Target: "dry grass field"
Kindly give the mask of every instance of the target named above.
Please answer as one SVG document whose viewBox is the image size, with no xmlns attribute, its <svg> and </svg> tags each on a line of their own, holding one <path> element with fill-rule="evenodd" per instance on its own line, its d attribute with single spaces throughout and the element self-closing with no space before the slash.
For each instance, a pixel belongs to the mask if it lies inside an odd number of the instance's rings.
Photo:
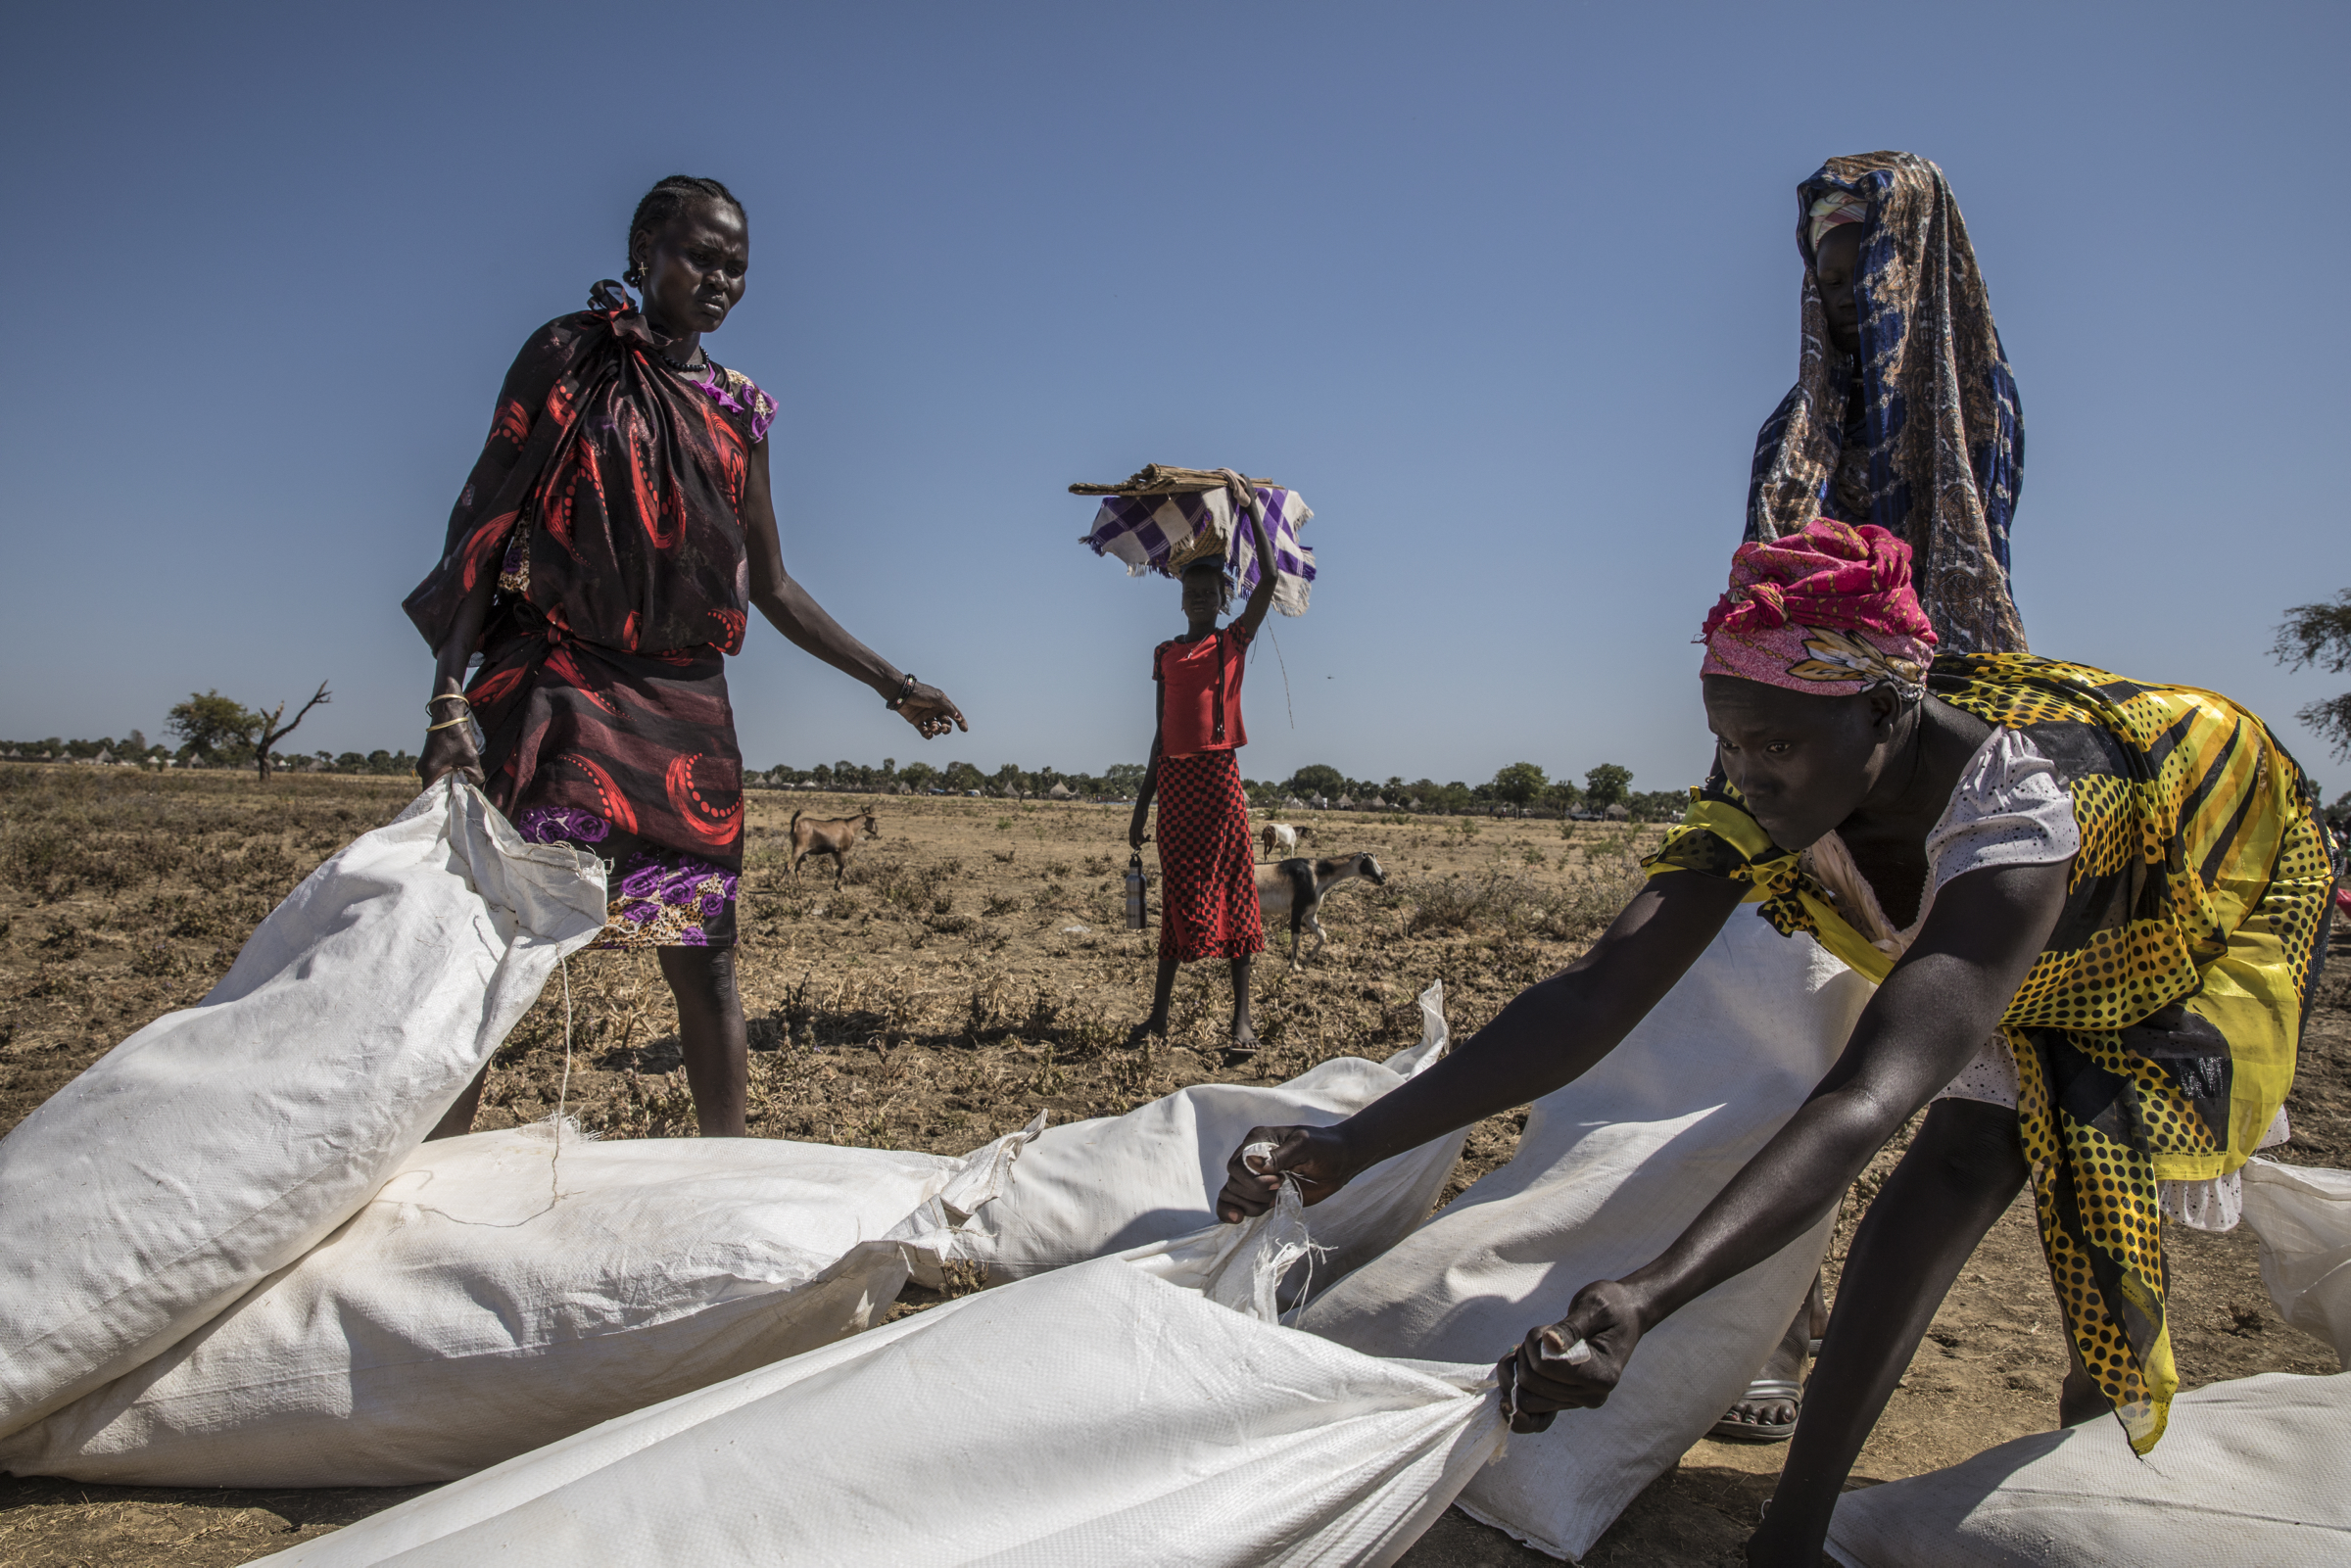
<svg viewBox="0 0 2351 1568">
<path fill-rule="evenodd" d="M 1189 968 L 1178 984 L 1170 1043 L 1146 1052 L 1123 1044 L 1148 1006 L 1155 933 L 1124 930 L 1125 807 L 762 791 L 750 799 L 741 972 L 751 1036 L 751 1131 L 762 1136 L 963 1153 L 1049 1110 L 1056 1121 L 1117 1113 L 1209 1078 L 1276 1082 L 1337 1054 L 1382 1055 L 1417 1037 L 1416 992 L 1442 977 L 1457 1039 L 1579 950 L 1626 894 L 1657 828 L 1339 814 L 1312 817 L 1321 855 L 1369 850 L 1390 874 L 1385 889 L 1352 883 L 1323 906 L 1330 946 L 1294 975 L 1276 943 L 1256 974 L 1260 1056 L 1226 1068 L 1219 1050 L 1228 992 L 1221 964 Z M 5 1130 L 123 1036 L 206 993 L 261 917 L 321 859 L 408 803 L 408 781 L 292 775 L 262 787 L 248 778 L 0 763 L 0 1130 Z M 2027 1207 L 1997 1225 L 1950 1299 L 1859 1466 L 1867 1481 L 1914 1474 L 2051 1424 L 2064 1354 Z M 0 1566 L 163 1564 L 193 1568 L 247 1562 L 411 1496 L 413 1492 L 225 1493 L 103 1488 L 32 1479 L 0 1481 Z M 693 1127 L 667 993 L 651 958 L 592 954 L 573 959 L 568 1113 L 606 1137 L 688 1135 Z M 2334 1371 L 2332 1353 L 2279 1323 L 2258 1281 L 2251 1237 L 2174 1233 L 2174 1334 L 2189 1384 L 2264 1370 Z M 1696 1568 L 1731 1560 L 1785 1450 L 1707 1443 L 1651 1488 L 1586 1561 Z M 2308 1038 L 2289 1161 L 2351 1164 L 2351 985 L 2338 962 Z M 480 1126 L 543 1118 L 555 1109 L 567 1054 L 561 1006 L 552 987 L 496 1058 Z M 871 804 L 882 825 L 838 888 L 828 861 L 787 875 L 792 811 L 833 816 Z M 1544 1561 L 1456 1513 L 1407 1557 L 1417 1568 Z M 1481 1124 L 1446 1197 L 1511 1157 L 1521 1117 Z M 1883 1154 L 1855 1191 L 1871 1193 L 1899 1149 Z"/>
</svg>

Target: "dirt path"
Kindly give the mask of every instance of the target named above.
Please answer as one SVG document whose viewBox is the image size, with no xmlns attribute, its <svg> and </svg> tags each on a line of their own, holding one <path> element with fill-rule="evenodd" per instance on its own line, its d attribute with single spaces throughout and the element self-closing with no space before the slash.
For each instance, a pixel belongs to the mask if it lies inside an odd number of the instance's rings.
<svg viewBox="0 0 2351 1568">
<path fill-rule="evenodd" d="M 883 838 L 866 844 L 840 890 L 826 869 L 790 879 L 779 850 L 792 809 L 828 814 L 874 802 L 790 793 L 751 797 L 742 974 L 753 1038 L 752 1127 L 758 1135 L 962 1154 L 1049 1108 L 1057 1120 L 1118 1113 L 1194 1081 L 1279 1081 L 1336 1054 L 1379 1055 L 1416 1038 L 1415 993 L 1442 976 L 1457 1037 L 1477 1028 L 1516 991 L 1571 957 L 1617 903 L 1654 830 L 1362 816 L 1317 818 L 1320 854 L 1372 850 L 1390 872 L 1388 888 L 1349 887 L 1325 906 L 1332 946 L 1294 976 L 1277 952 L 1260 964 L 1256 1002 L 1266 1054 L 1238 1070 L 1217 1065 L 1223 979 L 1201 965 L 1178 985 L 1174 1047 L 1142 1056 L 1115 1048 L 1148 1005 L 1150 938 L 1120 929 L 1125 813 L 1116 808 L 940 799 L 882 800 Z M 0 765 L 0 1132 L 136 1027 L 209 990 L 259 919 L 327 852 L 405 806 L 410 791 L 394 782 L 291 775 L 264 791 L 246 779 Z M 1930 1470 L 2051 1424 L 2064 1356 L 2028 1206 L 1998 1223 L 1952 1293 L 1856 1472 L 1874 1482 Z M 253 1561 L 415 1495 L 423 1489 L 193 1492 L 0 1479 L 0 1566 L 211 1568 Z M 569 1110 L 607 1137 L 669 1135 L 692 1126 L 668 1000 L 649 958 L 577 960 Z M 2332 1354 L 2279 1322 L 2258 1279 L 2252 1237 L 2171 1231 L 2174 1337 L 2188 1385 L 2266 1370 L 2335 1371 Z M 1586 1560 L 1596 1568 L 1712 1568 L 1733 1560 L 1785 1450 L 1703 1442 L 1639 1498 Z M 2351 1167 L 2351 979 L 2340 943 L 2292 1105 L 2294 1163 Z M 565 1058 L 559 1008 L 550 1000 L 526 1019 L 496 1062 L 481 1126 L 511 1125 L 550 1114 Z M 1454 1512 L 1404 1559 L 1415 1568 L 1550 1561 Z M 1476 1128 L 1447 1198 L 1510 1157 L 1521 1118 L 1503 1116 Z"/>
</svg>

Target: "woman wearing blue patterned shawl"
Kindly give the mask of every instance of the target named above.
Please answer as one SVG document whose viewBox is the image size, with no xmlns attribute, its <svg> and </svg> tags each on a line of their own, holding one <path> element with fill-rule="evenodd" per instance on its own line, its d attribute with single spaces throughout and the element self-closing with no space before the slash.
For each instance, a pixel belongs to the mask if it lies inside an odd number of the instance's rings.
<svg viewBox="0 0 2351 1568">
<path fill-rule="evenodd" d="M 1762 542 L 1797 533 L 1820 516 L 1883 527 L 1912 547 L 1919 595 L 1949 652 L 2019 652 L 2028 647 L 2010 589 L 2008 534 L 2021 481 L 2023 435 L 2017 393 L 1960 212 L 1940 167 L 1908 152 L 1881 152 L 1832 159 L 1799 186 L 1798 245 L 1803 261 L 1799 379 L 1758 433 L 1744 537 Z"/>
<path fill-rule="evenodd" d="M 1759 431 L 1744 538 L 1752 543 L 1794 536 L 1819 517 L 1882 527 L 1910 546 L 1918 596 L 1950 652 L 2025 652 L 2029 646 L 2009 587 L 2008 532 L 2021 481 L 2023 435 L 2017 394 L 1959 209 L 1939 166 L 1907 152 L 1834 157 L 1799 186 L 1798 245 L 1802 261 L 1799 379 Z M 1713 1432 L 1714 1437 L 1778 1442 L 1792 1436 L 1800 1400 L 1802 1363 L 1827 1317 L 1818 1280 L 1787 1340 Z"/>
</svg>

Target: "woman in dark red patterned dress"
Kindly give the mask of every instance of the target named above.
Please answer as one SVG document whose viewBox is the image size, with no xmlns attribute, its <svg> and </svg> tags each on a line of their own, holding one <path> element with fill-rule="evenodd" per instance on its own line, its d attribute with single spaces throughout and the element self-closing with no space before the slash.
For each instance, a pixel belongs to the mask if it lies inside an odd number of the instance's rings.
<svg viewBox="0 0 2351 1568">
<path fill-rule="evenodd" d="M 1229 960 L 1234 995 L 1229 1047 L 1239 1053 L 1257 1048 L 1248 997 L 1252 958 L 1265 948 L 1247 806 L 1237 768 L 1237 749 L 1247 741 L 1239 703 L 1247 650 L 1272 600 L 1277 573 L 1261 502 L 1248 483 L 1232 475 L 1236 515 L 1246 509 L 1255 537 L 1260 575 L 1242 613 L 1223 630 L 1216 623 L 1230 594 L 1224 554 L 1205 555 L 1182 568 L 1181 587 L 1187 633 L 1155 648 L 1152 665 L 1158 699 L 1157 733 L 1130 825 L 1129 844 L 1139 850 L 1155 794 L 1160 806 L 1157 835 L 1163 880 L 1160 954 L 1152 1014 L 1134 1035 L 1166 1037 L 1174 983 L 1178 964 L 1219 957 Z"/>
<path fill-rule="evenodd" d="M 443 559 L 403 606 L 439 657 L 420 772 L 428 784 L 455 770 L 477 782 L 528 839 L 586 848 L 607 864 L 610 920 L 598 947 L 655 950 L 679 1007 L 684 1061 L 703 1136 L 744 1133 L 744 1022 L 735 974 L 736 901 L 743 857 L 741 768 L 724 670 L 754 606 L 792 641 L 869 686 L 928 738 L 964 722 L 946 695 L 889 665 L 841 629 L 785 570 L 771 497 L 767 434 L 776 406 L 745 374 L 718 365 L 701 345 L 744 295 L 748 230 L 741 204 L 717 181 L 672 175 L 645 197 L 630 225 L 628 284 L 644 294 L 642 312 L 618 284 L 597 284 L 589 310 L 560 317 L 534 333 L 507 373 L 487 444 L 452 514 Z M 469 1128 L 481 1088 L 479 1079 L 434 1133 L 448 1136 Z"/>
</svg>

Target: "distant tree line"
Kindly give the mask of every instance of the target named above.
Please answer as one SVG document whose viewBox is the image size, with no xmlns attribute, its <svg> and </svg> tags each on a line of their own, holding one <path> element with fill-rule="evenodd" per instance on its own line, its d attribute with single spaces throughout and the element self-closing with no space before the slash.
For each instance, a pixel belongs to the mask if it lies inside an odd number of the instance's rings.
<svg viewBox="0 0 2351 1568">
<path fill-rule="evenodd" d="M 1504 767 L 1487 783 L 1355 779 L 1328 765 L 1308 765 L 1284 780 L 1242 781 L 1252 805 L 1275 810 L 1291 799 L 1323 806 L 1443 814 L 1516 814 L 1600 817 L 1620 805 L 1633 821 L 1678 821 L 1687 803 L 1687 790 L 1635 791 L 1631 770 L 1607 762 L 1586 771 L 1582 784 L 1551 778 L 1536 764 L 1521 761 Z M 255 714 L 215 692 L 197 696 L 171 710 L 176 748 L 152 742 L 136 729 L 120 738 L 0 740 L 0 760 L 109 761 L 152 767 L 256 768 L 264 755 L 274 771 L 413 777 L 418 759 L 407 750 L 290 753 L 256 749 L 274 716 Z M 1117 763 L 1094 773 L 1004 765 L 989 773 L 962 760 L 940 766 L 885 758 L 878 767 L 842 760 L 803 769 L 787 765 L 745 772 L 745 784 L 754 788 L 807 788 L 850 792 L 891 792 L 1042 798 L 1061 785 L 1074 799 L 1131 800 L 1146 772 L 1144 763 Z"/>
<path fill-rule="evenodd" d="M 1631 769 L 1606 762 L 1587 770 L 1581 785 L 1564 777 L 1554 781 L 1541 766 L 1527 761 L 1505 765 L 1489 782 L 1473 785 L 1460 780 L 1441 784 L 1426 778 L 1409 783 L 1395 775 L 1382 782 L 1348 778 L 1328 765 L 1309 765 L 1282 783 L 1247 786 L 1285 798 L 1325 801 L 1453 814 L 1515 813 L 1549 816 L 1607 816 L 1612 807 L 1622 807 L 1631 821 L 1679 821 L 1688 803 L 1688 789 L 1635 791 Z"/>
<path fill-rule="evenodd" d="M 266 711 L 251 710 L 213 689 L 171 707 L 166 725 L 179 745 L 153 743 L 135 728 L 121 738 L 71 739 L 55 736 L 35 741 L 0 741 L 0 760 L 107 762 L 146 767 L 253 768 L 264 784 L 277 770 L 397 776 L 414 774 L 416 758 L 407 751 L 289 753 L 278 749 L 277 742 L 290 736 L 312 708 L 332 702 L 327 684 L 321 681 L 315 692 L 288 720 L 285 700 Z"/>
<path fill-rule="evenodd" d="M 151 742 L 135 729 L 122 737 L 105 736 L 93 739 L 52 736 L 36 740 L 0 740 L 0 761 L 107 761 L 143 767 L 258 768 L 258 759 L 251 748 L 222 747 L 211 753 L 185 742 L 175 748 Z M 386 776 L 413 776 L 418 758 L 405 749 L 394 752 L 379 749 L 369 753 L 317 751 L 309 753 L 268 752 L 273 771 L 315 772 Z"/>
<path fill-rule="evenodd" d="M 1632 822 L 1678 822 L 1688 804 L 1688 789 L 1636 791 L 1630 770 L 1607 762 L 1587 770 L 1582 784 L 1550 778 L 1541 766 L 1521 761 L 1505 766 L 1487 783 L 1354 779 L 1327 765 L 1308 765 L 1282 781 L 1242 781 L 1252 806 L 1277 810 L 1289 799 L 1350 808 L 1446 815 L 1520 815 L 1600 818 L 1621 805 Z M 1141 763 L 1115 764 L 1095 774 L 1006 764 L 989 774 L 967 762 L 899 764 L 886 757 L 878 768 L 843 760 L 807 769 L 783 766 L 745 772 L 745 785 L 755 788 L 805 787 L 845 792 L 896 792 L 900 784 L 914 793 L 1041 798 L 1061 784 L 1074 799 L 1131 800 L 1146 771 Z M 0 761 L 111 761 L 151 767 L 242 768 L 257 765 L 252 743 L 233 731 L 211 733 L 173 747 L 152 743 L 134 729 L 122 737 L 0 740 Z M 270 753 L 272 768 L 281 771 L 413 778 L 418 758 L 406 750 Z M 2344 791 L 2325 812 L 2331 821 L 2351 820 L 2351 791 Z"/>
<path fill-rule="evenodd" d="M 1567 779 L 1552 780 L 1541 766 L 1523 762 L 1508 765 L 1484 784 L 1452 782 L 1354 779 L 1327 765 L 1308 765 L 1282 781 L 1243 780 L 1243 788 L 1253 805 L 1275 809 L 1293 797 L 1310 805 L 1444 814 L 1519 814 L 1603 817 L 1618 806 L 1634 821 L 1678 821 L 1688 803 L 1688 790 L 1635 791 L 1631 770 L 1607 762 L 1587 771 L 1581 785 Z M 1031 798 L 1050 795 L 1056 785 L 1082 799 L 1132 799 L 1146 772 L 1143 763 L 1117 763 L 1096 774 L 1006 764 L 989 774 L 967 762 L 951 761 L 939 768 L 920 761 L 903 766 L 886 757 L 878 767 L 842 760 L 803 769 L 787 765 L 745 773 L 748 787 L 825 789 L 851 792 L 901 792 Z"/>
</svg>

